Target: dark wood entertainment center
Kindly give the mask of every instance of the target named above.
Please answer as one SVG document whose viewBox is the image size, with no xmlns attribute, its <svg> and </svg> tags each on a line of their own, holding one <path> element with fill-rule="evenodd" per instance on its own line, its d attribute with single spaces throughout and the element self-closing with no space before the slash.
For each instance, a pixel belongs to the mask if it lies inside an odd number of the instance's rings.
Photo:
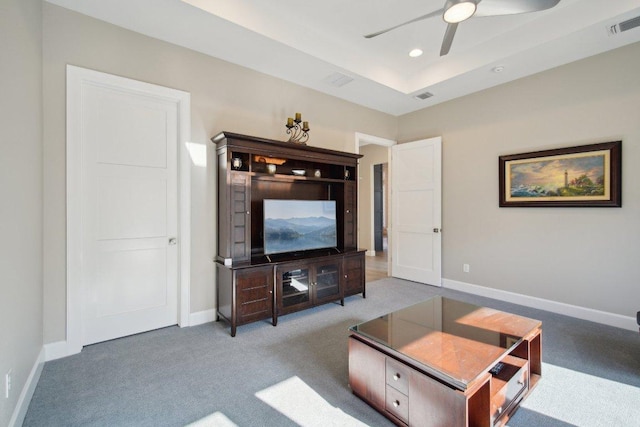
<svg viewBox="0 0 640 427">
<path fill-rule="evenodd" d="M 211 139 L 216 144 L 218 175 L 217 197 L 218 209 L 216 271 L 217 281 L 217 319 L 224 318 L 231 325 L 231 336 L 235 336 L 237 326 L 260 320 L 270 319 L 275 327 L 278 316 L 329 302 L 339 301 L 344 306 L 344 297 L 361 293 L 365 298 L 364 250 L 357 250 L 357 176 L 358 160 L 362 155 L 226 132 L 222 132 Z M 263 235 L 263 203 L 265 199 L 312 200 L 328 200 L 336 202 L 337 247 L 298 252 L 265 255 Z"/>
</svg>

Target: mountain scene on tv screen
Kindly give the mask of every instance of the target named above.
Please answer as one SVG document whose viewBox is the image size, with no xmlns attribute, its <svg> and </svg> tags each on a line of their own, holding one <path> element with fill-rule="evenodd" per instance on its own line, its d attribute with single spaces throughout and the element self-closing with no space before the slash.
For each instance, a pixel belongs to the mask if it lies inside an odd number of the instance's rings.
<svg viewBox="0 0 640 427">
<path fill-rule="evenodd" d="M 336 229 L 335 220 L 330 218 L 319 216 L 314 217 L 307 217 L 283 219 L 275 219 L 269 218 L 265 219 L 264 236 L 264 250 L 265 254 L 274 253 L 293 252 L 297 251 L 331 247 L 336 247 Z"/>
</svg>

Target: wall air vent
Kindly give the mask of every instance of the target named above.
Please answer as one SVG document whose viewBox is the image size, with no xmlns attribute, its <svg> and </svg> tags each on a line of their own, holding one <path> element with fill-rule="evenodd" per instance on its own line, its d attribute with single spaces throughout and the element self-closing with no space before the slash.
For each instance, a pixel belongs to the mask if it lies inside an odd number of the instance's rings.
<svg viewBox="0 0 640 427">
<path fill-rule="evenodd" d="M 324 78 L 323 81 L 335 87 L 341 87 L 353 81 L 355 79 L 339 72 L 336 72 Z"/>
<path fill-rule="evenodd" d="M 608 29 L 608 35 L 615 35 L 629 30 L 640 26 L 640 16 L 609 26 Z"/>
<path fill-rule="evenodd" d="M 418 100 L 424 100 L 433 96 L 434 96 L 432 93 L 428 92 L 422 92 L 424 93 L 419 93 L 421 94 L 414 95 L 414 98 Z"/>
</svg>

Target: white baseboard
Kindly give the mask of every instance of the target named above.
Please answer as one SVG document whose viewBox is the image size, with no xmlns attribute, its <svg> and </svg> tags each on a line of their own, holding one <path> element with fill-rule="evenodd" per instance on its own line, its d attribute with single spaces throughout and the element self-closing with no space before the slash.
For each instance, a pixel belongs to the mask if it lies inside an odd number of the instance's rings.
<svg viewBox="0 0 640 427">
<path fill-rule="evenodd" d="M 32 368 L 25 384 L 21 392 L 9 423 L 9 427 L 17 427 L 22 425 L 30 403 L 44 366 L 45 358 L 45 350 L 43 346 Z"/>
<path fill-rule="evenodd" d="M 481 286 L 448 279 L 442 279 L 442 285 L 444 288 L 451 289 L 486 297 L 526 306 L 569 316 L 585 320 L 634 331 L 638 331 L 638 326 L 635 318 L 597 310 L 544 299 Z"/>
<path fill-rule="evenodd" d="M 54 343 L 44 344 L 44 361 L 50 361 L 65 357 L 79 353 L 78 351 L 74 351 L 69 348 L 67 341 L 59 341 Z M 189 326 L 194 326 L 214 321 L 215 319 L 215 309 L 211 309 L 189 314 Z"/>
<path fill-rule="evenodd" d="M 215 309 L 206 310 L 190 314 L 190 326 L 194 326 L 214 321 L 216 316 Z"/>
<path fill-rule="evenodd" d="M 68 341 L 59 341 L 54 343 L 44 344 L 45 357 L 45 361 L 50 361 L 69 356 L 77 353 L 73 352 L 70 352 L 68 346 Z"/>
<path fill-rule="evenodd" d="M 376 254 L 375 250 L 367 250 L 365 253 L 366 256 L 371 256 L 375 257 L 376 255 Z"/>
</svg>

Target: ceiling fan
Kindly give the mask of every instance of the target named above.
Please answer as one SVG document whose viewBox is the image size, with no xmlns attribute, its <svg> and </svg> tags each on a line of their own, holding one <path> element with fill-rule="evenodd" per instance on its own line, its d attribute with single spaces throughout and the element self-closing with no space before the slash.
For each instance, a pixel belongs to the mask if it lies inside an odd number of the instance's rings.
<svg viewBox="0 0 640 427">
<path fill-rule="evenodd" d="M 472 17 L 478 17 L 495 16 L 517 14 L 541 11 L 554 7 L 561 1 L 559 0 L 446 0 L 445 4 L 443 8 L 383 30 L 363 36 L 366 38 L 372 38 L 409 24 L 427 19 L 435 16 L 442 15 L 444 21 L 448 24 L 441 47 L 440 56 L 448 55 L 458 24 Z"/>
</svg>

